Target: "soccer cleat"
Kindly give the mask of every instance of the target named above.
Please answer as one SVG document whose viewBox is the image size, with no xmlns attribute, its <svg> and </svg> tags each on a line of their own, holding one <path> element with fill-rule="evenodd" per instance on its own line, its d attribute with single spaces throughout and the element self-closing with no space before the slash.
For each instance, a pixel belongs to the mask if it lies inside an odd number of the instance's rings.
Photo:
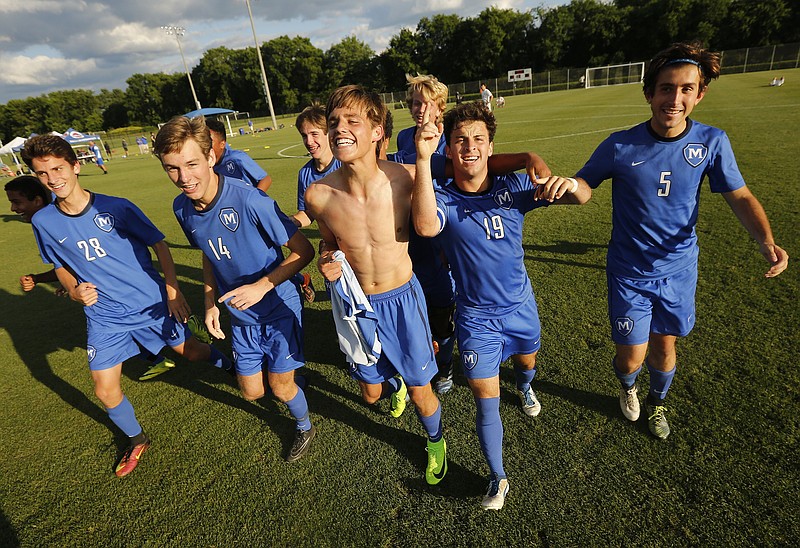
<svg viewBox="0 0 800 548">
<path fill-rule="evenodd" d="M 441 377 L 436 380 L 434 384 L 436 392 L 441 395 L 449 392 L 453 387 L 453 382 L 452 375 L 448 377 Z"/>
<path fill-rule="evenodd" d="M 395 418 L 399 418 L 405 410 L 408 399 L 408 392 L 405 383 L 401 377 L 398 377 L 401 383 L 399 389 L 391 395 L 390 406 L 390 415 Z"/>
<path fill-rule="evenodd" d="M 666 439 L 670 433 L 670 428 L 665 415 L 666 411 L 666 407 L 662 405 L 656 405 L 652 406 L 646 403 L 646 410 L 648 417 L 648 424 L 650 432 L 656 437 L 660 439 Z"/>
<path fill-rule="evenodd" d="M 527 416 L 536 417 L 541 411 L 541 405 L 537 398 L 535 393 L 530 385 L 526 391 L 517 391 L 522 404 L 522 410 Z"/>
<path fill-rule="evenodd" d="M 203 321 L 201 321 L 197 315 L 190 315 L 187 322 L 187 326 L 195 338 L 199 341 L 206 344 L 212 344 L 212 338 Z"/>
<path fill-rule="evenodd" d="M 627 389 L 624 387 L 620 387 L 619 402 L 621 410 L 626 419 L 633 421 L 637 421 L 640 415 L 640 404 L 638 398 L 638 390 L 635 384 Z"/>
<path fill-rule="evenodd" d="M 136 467 L 142 455 L 151 445 L 151 440 L 145 435 L 145 441 L 135 445 L 131 445 L 126 449 L 116 467 L 115 471 L 116 477 L 124 477 L 133 471 Z"/>
<path fill-rule="evenodd" d="M 492 474 L 487 492 L 482 501 L 481 505 L 484 510 L 499 510 L 503 508 L 506 497 L 509 491 L 509 483 L 507 478 L 501 478 L 496 474 Z"/>
<path fill-rule="evenodd" d="M 446 443 L 443 437 L 439 441 L 435 442 L 428 440 L 426 450 L 428 454 L 428 462 L 425 474 L 426 480 L 429 485 L 436 485 L 445 477 L 447 470 Z"/>
<path fill-rule="evenodd" d="M 152 366 L 142 375 L 139 378 L 140 381 L 146 381 L 151 379 L 174 368 L 176 365 L 174 362 L 166 358 L 165 358 L 160 362 Z"/>
<path fill-rule="evenodd" d="M 316 434 L 316 428 L 312 425 L 309 430 L 297 430 L 295 438 L 291 448 L 285 460 L 290 463 L 298 460 L 304 456 L 308 451 L 312 441 Z"/>
<path fill-rule="evenodd" d="M 300 289 L 306 301 L 310 303 L 314 302 L 316 293 L 311 279 L 310 275 L 306 273 L 302 273 L 303 280 Z"/>
</svg>

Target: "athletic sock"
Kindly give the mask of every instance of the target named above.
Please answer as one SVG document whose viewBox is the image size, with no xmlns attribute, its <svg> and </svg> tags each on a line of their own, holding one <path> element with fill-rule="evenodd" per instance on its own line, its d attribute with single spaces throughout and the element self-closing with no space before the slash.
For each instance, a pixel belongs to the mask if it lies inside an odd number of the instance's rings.
<svg viewBox="0 0 800 548">
<path fill-rule="evenodd" d="M 631 373 L 625 374 L 619 371 L 616 366 L 615 357 L 612 361 L 612 367 L 616 376 L 619 380 L 622 385 L 626 390 L 631 388 L 635 383 L 638 376 L 642 369 L 641 365 L 636 371 Z"/>
<path fill-rule="evenodd" d="M 399 390 L 402 384 L 402 380 L 398 377 L 391 377 L 382 383 L 382 392 L 380 398 L 381 400 L 391 396 L 393 394 Z"/>
<path fill-rule="evenodd" d="M 439 373 L 441 376 L 448 377 L 453 375 L 453 353 L 455 342 L 455 336 L 451 336 L 443 339 L 436 339 L 439 346 L 439 351 L 436 356 Z"/>
<path fill-rule="evenodd" d="M 142 428 L 136 419 L 133 407 L 125 395 L 122 400 L 117 406 L 111 408 L 107 408 L 107 413 L 114 424 L 128 437 L 132 437 L 142 432 Z"/>
<path fill-rule="evenodd" d="M 441 403 L 438 403 L 436 411 L 431 415 L 426 417 L 421 415 L 417 408 L 417 415 L 425 430 L 430 441 L 434 443 L 439 441 L 442 437 L 443 434 L 441 412 Z"/>
<path fill-rule="evenodd" d="M 294 398 L 286 402 L 288 408 L 290 413 L 297 423 L 297 429 L 305 431 L 309 430 L 311 427 L 307 401 L 303 390 L 298 387 L 298 391 Z"/>
<path fill-rule="evenodd" d="M 665 372 L 652 368 L 648 363 L 647 366 L 650 376 L 650 385 L 648 397 L 648 402 L 658 402 L 656 403 L 651 403 L 651 405 L 660 405 L 666 397 L 676 372 L 676 366 L 670 372 Z"/>
<path fill-rule="evenodd" d="M 536 374 L 536 367 L 529 369 L 523 368 L 515 364 L 514 366 L 517 389 L 521 392 L 526 392 L 530 386 Z"/>
<path fill-rule="evenodd" d="M 502 447 L 504 431 L 499 411 L 500 397 L 492 398 L 475 398 L 477 411 L 476 416 L 476 428 L 482 451 L 489 467 L 491 472 L 502 478 L 506 477 L 503 465 Z"/>
<path fill-rule="evenodd" d="M 212 345 L 210 347 L 210 356 L 208 360 L 211 365 L 218 368 L 228 371 L 233 371 L 233 364 L 228 358 Z"/>
</svg>

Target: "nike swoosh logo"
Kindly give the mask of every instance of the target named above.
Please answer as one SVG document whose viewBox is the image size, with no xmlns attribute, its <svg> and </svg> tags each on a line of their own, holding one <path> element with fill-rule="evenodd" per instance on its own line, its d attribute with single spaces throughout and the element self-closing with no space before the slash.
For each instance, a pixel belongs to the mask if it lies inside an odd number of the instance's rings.
<svg viewBox="0 0 800 548">
<path fill-rule="evenodd" d="M 631 166 L 634 167 L 635 167 L 642 164 L 646 162 L 647 161 L 641 161 L 637 162 L 631 162 Z"/>
<path fill-rule="evenodd" d="M 63 238 L 58 240 L 59 244 L 60 244 L 67 240 L 69 238 L 67 237 Z"/>
<path fill-rule="evenodd" d="M 445 457 L 444 462 L 440 469 L 438 473 L 434 471 L 433 475 L 438 481 L 442 480 L 445 475 L 447 471 L 447 458 L 445 454 Z"/>
<path fill-rule="evenodd" d="M 295 354 L 291 354 L 285 357 L 286 361 L 287 360 L 293 357 L 294 355 Z"/>
<path fill-rule="evenodd" d="M 192 234 L 196 232 L 197 229 L 192 229 L 190 233 Z"/>
</svg>

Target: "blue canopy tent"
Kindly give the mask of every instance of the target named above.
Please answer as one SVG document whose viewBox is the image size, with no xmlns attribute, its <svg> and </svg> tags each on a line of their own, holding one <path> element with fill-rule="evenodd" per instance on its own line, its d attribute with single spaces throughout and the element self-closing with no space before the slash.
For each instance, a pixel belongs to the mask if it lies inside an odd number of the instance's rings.
<svg viewBox="0 0 800 548">
<path fill-rule="evenodd" d="M 234 135 L 230 123 L 228 114 L 235 114 L 234 110 L 221 108 L 207 107 L 208 108 L 203 108 L 186 113 L 184 116 L 188 118 L 194 118 L 200 116 L 210 116 L 225 115 L 225 119 L 228 129 L 228 135 Z"/>
<path fill-rule="evenodd" d="M 99 148 L 102 155 L 103 147 L 102 139 L 97 135 L 87 135 L 77 131 L 73 128 L 69 128 L 65 133 L 60 135 L 63 138 L 75 149 L 88 144 L 91 141 L 99 142 Z M 86 155 L 79 155 L 79 160 L 83 161 L 87 160 L 94 161 L 94 156 L 92 153 L 91 157 Z"/>
</svg>

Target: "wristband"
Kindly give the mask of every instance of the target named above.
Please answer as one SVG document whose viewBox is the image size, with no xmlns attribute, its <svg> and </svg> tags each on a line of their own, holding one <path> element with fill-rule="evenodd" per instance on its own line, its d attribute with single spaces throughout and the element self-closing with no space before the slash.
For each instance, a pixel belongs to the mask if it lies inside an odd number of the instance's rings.
<svg viewBox="0 0 800 548">
<path fill-rule="evenodd" d="M 566 178 L 573 183 L 573 187 L 572 188 L 569 192 L 570 194 L 574 194 L 578 189 L 579 185 L 577 180 L 574 178 L 569 177 L 571 178 Z"/>
</svg>

